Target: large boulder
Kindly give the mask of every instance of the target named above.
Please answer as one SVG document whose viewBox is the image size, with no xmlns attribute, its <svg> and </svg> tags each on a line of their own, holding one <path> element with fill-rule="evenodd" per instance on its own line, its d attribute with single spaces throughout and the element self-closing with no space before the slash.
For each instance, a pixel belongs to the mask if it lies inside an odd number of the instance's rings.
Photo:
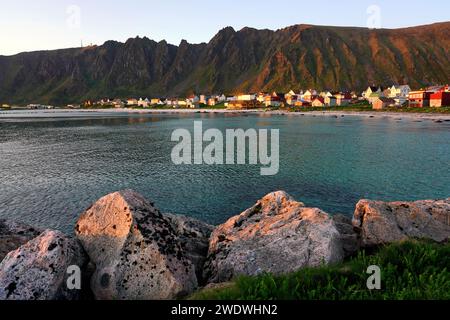
<svg viewBox="0 0 450 320">
<path fill-rule="evenodd" d="M 69 266 L 76 266 L 81 269 L 85 265 L 87 257 L 85 255 L 83 250 L 77 241 L 66 236 L 58 231 L 47 230 L 36 238 L 23 245 L 16 250 L 9 253 L 0 264 L 0 300 L 60 300 L 64 299 L 71 300 L 79 298 L 81 291 L 76 289 L 70 290 L 67 285 L 68 278 L 71 274 L 67 273 Z"/>
<path fill-rule="evenodd" d="M 410 238 L 421 239 L 429 239 L 439 242 L 444 242 L 450 240 L 450 198 L 445 200 L 425 200 L 413 202 L 388 202 L 365 200 L 358 201 L 354 215 L 353 222 L 354 227 L 358 229 L 360 234 L 362 246 L 367 247 L 390 243 L 403 240 Z"/>
<path fill-rule="evenodd" d="M 165 213 L 164 216 L 172 226 L 176 234 L 180 238 L 181 245 L 186 254 L 187 258 L 193 263 L 199 284 L 203 284 L 203 268 L 209 248 L 209 239 L 214 229 L 213 226 L 206 223 L 190 217 Z"/>
<path fill-rule="evenodd" d="M 25 224 L 13 221 L 5 220 L 0 218 L 0 263 L 6 255 L 10 252 L 15 250 L 32 239 L 36 237 L 43 231 Z"/>
<path fill-rule="evenodd" d="M 295 271 L 303 267 L 314 266 L 339 262 L 343 260 L 344 254 L 340 235 L 332 218 L 326 213 L 316 208 L 308 208 L 302 203 L 296 201 L 284 192 L 280 191 L 266 196 L 241 214 L 232 218 L 222 225 L 215 229 L 211 237 L 208 258 L 204 269 L 205 277 L 211 282 L 225 282 L 239 275 L 257 275 L 265 272 L 280 274 Z"/>
<path fill-rule="evenodd" d="M 91 288 L 97 299 L 145 300 L 150 299 L 173 299 L 193 292 L 197 285 L 194 266 L 183 249 L 180 240 L 170 222 L 150 203 L 140 195 L 130 190 L 126 190 L 107 195 L 99 200 L 90 208 L 82 214 L 77 223 L 75 232 L 96 268 L 91 280 Z"/>
</svg>

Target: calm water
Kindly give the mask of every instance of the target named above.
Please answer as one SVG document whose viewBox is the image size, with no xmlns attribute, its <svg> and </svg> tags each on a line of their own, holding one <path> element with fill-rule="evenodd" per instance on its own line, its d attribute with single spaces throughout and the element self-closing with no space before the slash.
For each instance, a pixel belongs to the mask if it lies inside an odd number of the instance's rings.
<svg viewBox="0 0 450 320">
<path fill-rule="evenodd" d="M 20 114 L 18 118 L 0 114 L 0 217 L 12 218 L 44 227 L 56 228 L 69 232 L 80 213 L 94 201 L 107 193 L 126 188 L 135 189 L 156 203 L 163 211 L 185 214 L 217 224 L 253 205 L 259 198 L 272 191 L 283 189 L 309 206 L 317 206 L 331 213 L 352 214 L 357 201 L 362 198 L 386 200 L 412 200 L 430 198 L 445 198 L 450 196 L 450 122 L 436 123 L 427 119 L 419 123 L 409 119 L 398 120 L 386 118 L 347 117 L 277 116 L 200 114 L 192 115 L 168 115 L 88 114 L 60 114 L 58 118 L 46 118 L 44 113 Z M 260 177 L 260 166 L 174 166 L 169 155 L 174 144 L 170 140 L 172 130 L 179 128 L 193 129 L 193 120 L 203 120 L 203 128 L 280 128 L 280 173 L 271 177 Z"/>
</svg>

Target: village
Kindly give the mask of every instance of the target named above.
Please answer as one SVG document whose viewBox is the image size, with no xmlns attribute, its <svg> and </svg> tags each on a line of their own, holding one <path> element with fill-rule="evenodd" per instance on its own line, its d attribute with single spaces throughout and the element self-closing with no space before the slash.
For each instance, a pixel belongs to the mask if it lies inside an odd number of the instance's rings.
<svg viewBox="0 0 450 320">
<path fill-rule="evenodd" d="M 186 98 L 140 98 L 116 99 L 105 98 L 97 101 L 89 100 L 85 101 L 81 104 L 71 104 L 64 107 L 70 109 L 121 108 L 165 108 L 182 109 L 217 108 L 235 110 L 267 108 L 271 109 L 286 108 L 303 108 L 308 109 L 342 107 L 361 105 L 377 110 L 397 108 L 437 108 L 450 106 L 450 90 L 448 84 L 429 87 L 412 91 L 409 85 L 393 85 L 389 87 L 371 86 L 361 93 L 346 91 L 319 91 L 312 89 L 296 91 L 292 90 L 286 93 L 274 92 L 247 93 L 230 96 L 224 94 L 216 95 L 191 95 Z M 54 109 L 54 106 L 42 104 L 30 104 L 25 107 L 14 106 L 15 109 Z M 11 109 L 9 104 L 0 105 L 4 109 Z"/>
<path fill-rule="evenodd" d="M 387 88 L 379 86 L 370 86 L 359 95 L 355 92 L 341 91 L 337 92 L 331 91 L 318 91 L 313 89 L 296 91 L 292 90 L 287 93 L 274 92 L 270 93 L 265 92 L 240 94 L 232 96 L 220 95 L 192 95 L 186 98 L 169 98 L 165 99 L 159 98 L 130 98 L 125 100 L 117 99 L 104 99 L 95 102 L 87 101 L 81 106 L 88 107 L 95 107 L 95 106 L 120 108 L 131 107 L 150 108 L 154 107 L 185 108 L 220 107 L 231 109 L 246 109 L 292 107 L 316 108 L 325 107 L 342 107 L 365 103 L 371 105 L 374 110 L 380 110 L 388 108 L 403 107 L 417 108 L 450 106 L 450 92 L 449 85 L 434 86 L 414 91 L 407 85 L 393 85 Z"/>
</svg>

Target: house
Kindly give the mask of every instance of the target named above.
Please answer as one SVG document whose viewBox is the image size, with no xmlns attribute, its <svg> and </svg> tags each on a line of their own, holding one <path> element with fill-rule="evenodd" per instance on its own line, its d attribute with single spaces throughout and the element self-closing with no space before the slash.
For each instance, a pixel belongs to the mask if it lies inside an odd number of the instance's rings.
<svg viewBox="0 0 450 320">
<path fill-rule="evenodd" d="M 199 101 L 197 101 L 201 104 L 207 104 L 207 99 L 209 98 L 205 95 L 200 95 L 199 97 Z"/>
<path fill-rule="evenodd" d="M 133 98 L 129 99 L 127 99 L 127 105 L 130 106 L 134 106 L 138 105 L 138 100 Z"/>
<path fill-rule="evenodd" d="M 381 94 L 383 90 L 381 87 L 371 86 L 369 86 L 362 94 L 363 97 L 367 99 L 371 96 L 371 94 L 375 93 L 379 93 Z"/>
<path fill-rule="evenodd" d="M 184 108 L 188 107 L 188 102 L 185 100 L 180 99 L 176 101 L 176 105 L 180 107 L 180 108 Z"/>
<path fill-rule="evenodd" d="M 217 98 L 219 103 L 222 103 L 226 101 L 226 97 L 223 93 L 222 95 L 218 96 L 218 98 Z"/>
<path fill-rule="evenodd" d="M 267 97 L 268 95 L 269 94 L 265 92 L 261 92 L 256 95 L 256 100 L 260 103 L 264 103 L 266 95 Z"/>
<path fill-rule="evenodd" d="M 217 99 L 216 97 L 212 97 L 207 100 L 207 105 L 210 106 L 215 106 L 217 103 Z"/>
<path fill-rule="evenodd" d="M 161 99 L 157 98 L 152 98 L 150 101 L 150 105 L 161 105 L 162 103 Z"/>
<path fill-rule="evenodd" d="M 315 97 L 311 103 L 312 107 L 323 107 L 325 106 L 325 102 L 323 97 L 316 97 L 316 99 Z"/>
<path fill-rule="evenodd" d="M 236 96 L 236 100 L 241 101 L 251 101 L 256 100 L 256 95 L 254 94 L 241 94 Z"/>
<path fill-rule="evenodd" d="M 330 106 L 337 106 L 337 98 L 334 96 L 326 96 L 324 99 L 324 101 L 325 105 Z"/>
<path fill-rule="evenodd" d="M 125 106 L 125 102 L 124 102 L 120 99 L 115 99 L 114 101 L 113 99 L 112 105 L 116 108 L 123 108 Z"/>
<path fill-rule="evenodd" d="M 394 85 L 388 90 L 390 91 L 388 97 L 392 98 L 396 98 L 400 97 L 407 98 L 411 90 L 409 86 L 409 85 Z"/>
<path fill-rule="evenodd" d="M 350 93 L 338 93 L 333 96 L 336 98 L 336 105 L 339 106 L 346 106 L 350 104 L 352 100 L 352 97 Z"/>
<path fill-rule="evenodd" d="M 286 101 L 287 104 L 291 105 L 298 99 L 298 95 L 292 90 L 289 91 L 289 92 L 284 95 L 284 97 Z"/>
<path fill-rule="evenodd" d="M 141 98 L 140 98 L 137 105 L 140 107 L 146 108 L 150 106 L 150 101 L 147 97 L 145 100 Z"/>
<path fill-rule="evenodd" d="M 284 97 L 284 94 L 282 93 L 273 92 L 272 95 L 268 95 L 265 97 L 264 104 L 267 107 L 279 107 L 283 105 L 286 101 Z"/>
<path fill-rule="evenodd" d="M 383 92 L 374 92 L 372 93 L 368 96 L 365 97 L 366 100 L 371 104 L 378 99 L 382 97 L 384 97 L 382 93 Z"/>
<path fill-rule="evenodd" d="M 188 100 L 192 103 L 194 104 L 198 104 L 200 101 L 200 97 L 194 94 L 190 95 L 187 99 Z"/>
<path fill-rule="evenodd" d="M 421 108 L 430 106 L 430 96 L 434 93 L 429 91 L 423 90 L 418 90 L 416 91 L 411 91 L 409 94 L 409 99 L 408 97 L 409 103 L 409 107 Z"/>
<path fill-rule="evenodd" d="M 437 107 L 450 106 L 450 92 L 448 91 L 440 90 L 440 91 L 433 93 L 430 96 L 430 101 L 429 103 L 430 107 Z"/>
<path fill-rule="evenodd" d="M 391 98 L 381 97 L 380 97 L 372 102 L 372 106 L 374 110 L 381 110 L 386 108 L 395 106 L 395 100 Z"/>
<path fill-rule="evenodd" d="M 328 97 L 332 97 L 334 95 L 329 91 L 326 91 L 322 92 L 318 95 L 324 98 Z"/>
<path fill-rule="evenodd" d="M 316 95 L 317 97 L 317 91 L 313 90 L 307 90 L 302 96 L 302 100 L 311 102 Z"/>
</svg>

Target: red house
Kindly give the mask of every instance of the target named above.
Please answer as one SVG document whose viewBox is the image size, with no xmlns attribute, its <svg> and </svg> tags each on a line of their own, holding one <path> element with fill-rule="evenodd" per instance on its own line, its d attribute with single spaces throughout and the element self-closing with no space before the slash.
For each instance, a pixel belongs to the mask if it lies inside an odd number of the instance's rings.
<svg viewBox="0 0 450 320">
<path fill-rule="evenodd" d="M 439 90 L 435 92 L 430 95 L 430 107 L 435 107 L 450 106 L 450 93 L 447 85 Z"/>
<path fill-rule="evenodd" d="M 417 91 L 411 91 L 409 94 L 409 107 L 418 108 L 428 107 L 430 104 L 430 97 L 433 92 L 429 92 L 424 90 L 419 90 Z"/>
</svg>

